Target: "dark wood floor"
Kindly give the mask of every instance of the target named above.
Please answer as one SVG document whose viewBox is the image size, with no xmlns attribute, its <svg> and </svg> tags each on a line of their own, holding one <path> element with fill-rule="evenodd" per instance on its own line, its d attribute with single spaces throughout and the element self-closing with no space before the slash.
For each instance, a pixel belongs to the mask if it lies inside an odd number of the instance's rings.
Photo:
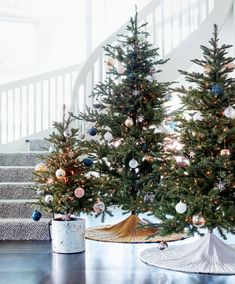
<svg viewBox="0 0 235 284">
<path fill-rule="evenodd" d="M 106 243 L 86 240 L 86 252 L 78 254 L 57 254 L 51 252 L 51 245 L 49 241 L 0 241 L 0 284 L 97 284 L 194 284 L 209 284 L 213 283 L 218 284 L 235 284 L 235 276 L 215 276 L 195 274 L 189 274 L 170 271 L 147 265 L 139 259 L 139 254 L 146 248 L 155 246 L 157 244 L 128 244 Z M 191 241 L 188 239 L 176 243 L 189 242 Z"/>
</svg>

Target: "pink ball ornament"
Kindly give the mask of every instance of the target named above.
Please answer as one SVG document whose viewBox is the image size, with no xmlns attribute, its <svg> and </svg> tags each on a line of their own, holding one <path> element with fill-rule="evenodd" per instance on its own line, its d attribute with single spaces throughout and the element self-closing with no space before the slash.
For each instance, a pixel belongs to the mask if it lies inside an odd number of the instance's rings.
<svg viewBox="0 0 235 284">
<path fill-rule="evenodd" d="M 85 192 L 83 188 L 81 187 L 79 187 L 74 190 L 74 195 L 78 198 L 82 198 L 85 194 Z"/>
<path fill-rule="evenodd" d="M 125 73 L 126 69 L 123 65 L 119 65 L 117 69 L 117 73 L 120 75 L 123 75 Z"/>
<path fill-rule="evenodd" d="M 100 213 L 104 212 L 105 208 L 105 204 L 101 201 L 97 201 L 93 206 L 93 208 L 94 212 L 99 214 Z"/>
</svg>

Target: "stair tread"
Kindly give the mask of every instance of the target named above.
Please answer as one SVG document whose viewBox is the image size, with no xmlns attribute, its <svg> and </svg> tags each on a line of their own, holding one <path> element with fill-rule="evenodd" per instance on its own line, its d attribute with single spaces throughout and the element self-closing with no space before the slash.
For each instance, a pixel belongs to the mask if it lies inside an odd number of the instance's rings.
<svg viewBox="0 0 235 284">
<path fill-rule="evenodd" d="M 0 169 L 18 169 L 19 168 L 20 169 L 22 168 L 27 169 L 25 168 L 29 169 L 33 169 L 36 167 L 34 166 L 0 166 Z"/>
<path fill-rule="evenodd" d="M 48 151 L 12 151 L 10 152 L 0 152 L 0 155 L 17 154 L 39 154 L 48 153 Z"/>
<path fill-rule="evenodd" d="M 0 203 L 23 203 L 27 202 L 28 203 L 33 202 L 37 202 L 37 199 L 0 199 Z"/>
<path fill-rule="evenodd" d="M 33 184 L 37 185 L 36 184 L 35 182 L 0 182 L 0 186 L 11 185 L 28 185 L 26 186 L 31 185 L 35 185 Z"/>
<path fill-rule="evenodd" d="M 16 223 L 37 223 L 35 222 L 37 221 L 35 221 L 30 218 L 22 218 L 24 219 L 20 218 L 1 218 L 0 221 L 0 223 L 4 223 L 5 221 L 5 223 L 9 222 Z M 41 222 L 46 223 L 48 222 L 52 219 L 48 218 L 45 218 L 45 217 L 43 218 L 38 221 L 37 222 L 38 224 L 40 222 L 43 223 Z"/>
</svg>

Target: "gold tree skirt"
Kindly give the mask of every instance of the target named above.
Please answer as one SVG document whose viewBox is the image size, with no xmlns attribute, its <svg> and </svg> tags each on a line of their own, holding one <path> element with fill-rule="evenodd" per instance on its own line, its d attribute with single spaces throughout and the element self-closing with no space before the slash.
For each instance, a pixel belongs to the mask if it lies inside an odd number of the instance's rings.
<svg viewBox="0 0 235 284">
<path fill-rule="evenodd" d="M 160 229 L 156 228 L 144 228 L 140 227 L 140 224 L 147 224 L 142 222 L 140 218 L 136 215 L 132 215 L 124 220 L 114 225 L 108 225 L 88 228 L 86 231 L 86 238 L 89 239 L 98 241 L 111 242 L 135 243 L 147 243 L 164 241 L 168 242 L 169 241 L 174 241 L 184 239 L 186 236 L 182 234 L 173 234 L 165 236 L 161 236 L 157 235 Z"/>
</svg>

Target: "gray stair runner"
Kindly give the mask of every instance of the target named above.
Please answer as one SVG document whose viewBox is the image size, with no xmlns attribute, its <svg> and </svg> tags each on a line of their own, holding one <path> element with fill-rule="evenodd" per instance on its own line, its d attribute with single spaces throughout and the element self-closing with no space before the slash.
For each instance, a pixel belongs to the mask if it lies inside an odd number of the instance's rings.
<svg viewBox="0 0 235 284">
<path fill-rule="evenodd" d="M 22 152 L 18 153 L 0 153 L 0 240 L 50 240 L 49 231 L 49 224 L 50 218 L 44 214 L 42 218 L 37 222 L 32 220 L 31 216 L 33 211 L 37 196 L 33 181 L 34 176 L 33 172 L 36 164 L 40 162 L 38 156 L 39 152 Z"/>
</svg>

